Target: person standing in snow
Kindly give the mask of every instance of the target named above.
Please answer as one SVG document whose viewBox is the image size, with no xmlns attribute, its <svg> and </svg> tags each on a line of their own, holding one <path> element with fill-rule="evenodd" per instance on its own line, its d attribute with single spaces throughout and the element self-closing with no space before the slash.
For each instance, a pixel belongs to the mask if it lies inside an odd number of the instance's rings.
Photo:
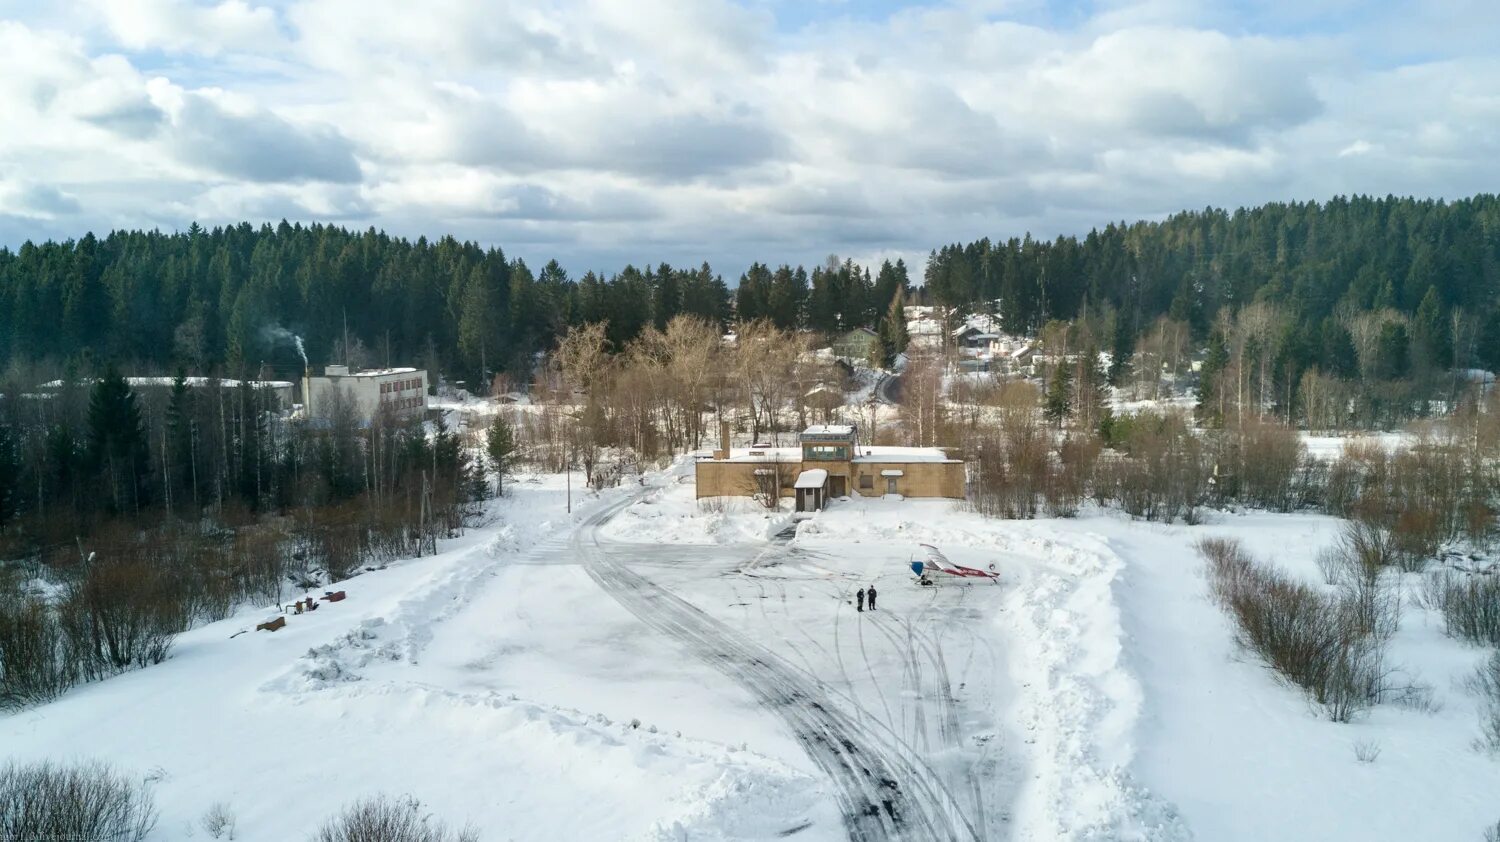
<svg viewBox="0 0 1500 842">
<path fill-rule="evenodd" d="M 873 585 L 868 588 L 868 602 L 869 610 L 873 611 L 876 610 L 876 601 L 877 591 Z"/>
<path fill-rule="evenodd" d="M 856 596 L 857 604 L 857 610 L 863 613 L 865 598 L 865 590 L 861 587 L 857 592 Z"/>
</svg>

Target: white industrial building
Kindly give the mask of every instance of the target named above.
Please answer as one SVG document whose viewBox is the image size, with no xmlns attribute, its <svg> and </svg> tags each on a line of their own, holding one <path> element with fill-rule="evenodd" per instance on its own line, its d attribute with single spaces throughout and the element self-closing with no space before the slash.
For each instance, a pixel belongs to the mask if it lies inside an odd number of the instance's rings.
<svg viewBox="0 0 1500 842">
<path fill-rule="evenodd" d="M 412 368 L 388 368 L 352 372 L 345 365 L 328 365 L 321 376 L 309 375 L 304 379 L 304 417 L 329 420 L 340 395 L 353 406 L 355 417 L 365 424 L 383 412 L 398 420 L 421 417 L 426 410 L 427 376 L 424 370 Z"/>
</svg>

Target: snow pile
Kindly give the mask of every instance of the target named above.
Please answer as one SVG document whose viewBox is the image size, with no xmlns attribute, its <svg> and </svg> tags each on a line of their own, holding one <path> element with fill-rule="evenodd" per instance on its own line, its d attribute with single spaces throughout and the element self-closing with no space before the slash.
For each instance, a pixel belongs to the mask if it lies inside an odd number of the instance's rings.
<svg viewBox="0 0 1500 842">
<path fill-rule="evenodd" d="M 693 483 L 673 483 L 648 494 L 638 503 L 623 510 L 601 529 L 601 535 L 612 540 L 637 543 L 678 544 L 730 544 L 763 543 L 791 524 L 790 500 L 783 500 L 780 510 L 772 512 L 759 502 L 748 497 L 725 497 L 696 499 Z"/>
<path fill-rule="evenodd" d="M 1038 838 L 1121 840 L 1184 840 L 1192 837 L 1174 807 L 1137 783 L 1131 771 L 1135 731 L 1143 700 L 1141 686 L 1121 662 L 1123 634 L 1112 591 L 1123 563 L 1105 547 L 1065 546 L 1033 538 L 1024 547 L 1039 560 L 1037 572 L 1017 585 L 997 621 L 1017 642 L 1012 672 L 1021 690 L 1017 710 L 1028 744 L 1033 780 L 1017 801 L 1017 821 Z"/>
</svg>

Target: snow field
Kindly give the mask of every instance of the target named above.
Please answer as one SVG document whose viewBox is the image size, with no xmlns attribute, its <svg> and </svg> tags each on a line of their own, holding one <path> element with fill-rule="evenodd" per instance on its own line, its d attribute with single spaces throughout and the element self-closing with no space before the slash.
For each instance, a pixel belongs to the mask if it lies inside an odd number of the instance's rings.
<svg viewBox="0 0 1500 842">
<path fill-rule="evenodd" d="M 621 663 L 603 679 L 573 680 L 604 660 L 599 644 L 640 634 L 625 611 L 597 611 L 597 588 L 575 568 L 547 553 L 566 544 L 560 478 L 517 484 L 515 496 L 495 506 L 503 522 L 446 542 L 436 557 L 403 561 L 339 584 L 349 598 L 294 617 L 280 633 L 241 633 L 273 612 L 252 609 L 183 634 L 166 663 L 81 687 L 51 704 L 0 718 L 0 758 L 98 758 L 152 778 L 161 818 L 153 840 L 191 839 L 207 806 L 222 800 L 235 812 L 241 840 L 303 839 L 349 801 L 379 792 L 412 794 L 451 825 L 473 822 L 485 839 L 763 839 L 813 819 L 833 828 L 821 782 L 795 766 L 745 746 L 759 746 L 796 756 L 795 748 L 712 672 L 687 664 L 669 647 L 607 648 Z M 507 630 L 528 627 L 515 600 L 540 595 L 567 614 L 549 617 L 546 604 L 532 604 L 531 634 L 517 634 L 506 646 L 543 648 L 537 657 L 492 646 Z M 632 693 L 610 692 L 616 681 L 630 684 Z M 470 632 L 496 626 L 489 636 Z"/>
</svg>

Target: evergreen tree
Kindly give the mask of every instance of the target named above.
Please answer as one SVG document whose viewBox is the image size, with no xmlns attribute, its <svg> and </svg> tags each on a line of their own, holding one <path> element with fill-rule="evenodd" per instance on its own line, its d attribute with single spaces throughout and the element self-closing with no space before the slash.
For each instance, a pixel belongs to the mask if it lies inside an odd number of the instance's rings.
<svg viewBox="0 0 1500 842">
<path fill-rule="evenodd" d="M 1134 334 L 1121 320 L 1115 327 L 1111 353 L 1111 361 L 1107 376 L 1107 383 L 1117 388 L 1122 387 L 1129 377 L 1131 369 L 1131 358 L 1133 354 Z"/>
<path fill-rule="evenodd" d="M 196 465 L 194 442 L 192 394 L 187 385 L 185 372 L 180 368 L 169 393 L 166 414 L 168 458 L 171 474 L 163 478 L 169 489 L 174 505 L 181 506 L 189 502 L 197 504 Z"/>
<path fill-rule="evenodd" d="M 1108 387 L 1107 376 L 1100 359 L 1100 354 L 1096 346 L 1090 343 L 1079 358 L 1077 375 L 1075 379 L 1075 411 L 1081 425 L 1088 429 L 1098 429 L 1105 423 L 1108 413 Z"/>
<path fill-rule="evenodd" d="M 1477 338 L 1476 349 L 1476 355 L 1479 362 L 1486 369 L 1492 372 L 1500 372 L 1500 310 L 1493 310 L 1483 322 Z"/>
<path fill-rule="evenodd" d="M 1352 337 L 1342 323 L 1330 317 L 1324 319 L 1320 332 L 1322 344 L 1319 360 L 1321 368 L 1325 373 L 1343 379 L 1355 379 L 1358 375 L 1358 358 Z"/>
<path fill-rule="evenodd" d="M 1044 416 L 1060 427 L 1065 419 L 1072 417 L 1074 409 L 1072 391 L 1072 367 L 1065 361 L 1059 359 L 1053 369 L 1044 400 Z"/>
<path fill-rule="evenodd" d="M 1428 286 L 1412 322 L 1412 343 L 1422 366 L 1433 368 L 1446 368 L 1452 364 L 1452 345 L 1450 324 L 1439 300 L 1436 286 Z"/>
<path fill-rule="evenodd" d="M 1378 381 L 1392 381 L 1405 377 L 1410 367 L 1409 347 L 1410 343 L 1407 329 L 1401 322 L 1389 321 L 1382 325 L 1377 336 L 1372 370 L 1373 378 Z"/>
<path fill-rule="evenodd" d="M 905 312 L 905 293 L 904 288 L 897 286 L 877 329 L 877 345 L 879 349 L 879 367 L 888 369 L 892 367 L 898 354 L 904 353 L 909 343 Z"/>
<path fill-rule="evenodd" d="M 92 390 L 87 415 L 89 434 L 88 458 L 91 470 L 108 481 L 112 507 L 116 512 L 134 511 L 144 504 L 149 463 L 149 454 L 141 412 L 134 393 L 112 364 Z"/>
<path fill-rule="evenodd" d="M 15 514 L 20 491 L 21 473 L 21 466 L 15 433 L 11 425 L 0 422 L 0 531 L 4 528 Z"/>
<path fill-rule="evenodd" d="M 1200 371 L 1197 410 L 1200 419 L 1205 425 L 1218 426 L 1224 422 L 1222 407 L 1223 376 L 1229 362 L 1229 355 L 1226 341 L 1222 331 L 1216 330 L 1210 334 L 1207 355 Z"/>
<path fill-rule="evenodd" d="M 487 432 L 486 449 L 490 462 L 496 473 L 496 496 L 503 496 L 503 477 L 510 468 L 512 456 L 516 449 L 514 431 L 503 414 L 497 412 Z"/>
</svg>

